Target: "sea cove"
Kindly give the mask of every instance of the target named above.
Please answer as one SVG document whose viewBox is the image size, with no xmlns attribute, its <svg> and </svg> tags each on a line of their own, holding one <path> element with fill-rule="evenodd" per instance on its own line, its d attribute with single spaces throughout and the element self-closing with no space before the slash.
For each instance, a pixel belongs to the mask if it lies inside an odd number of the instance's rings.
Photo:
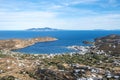
<svg viewBox="0 0 120 80">
<path fill-rule="evenodd" d="M 42 42 L 36 43 L 36 44 L 22 49 L 16 50 L 14 51 L 25 53 L 27 53 L 32 54 L 30 53 L 39 54 L 48 54 L 52 53 L 53 54 L 58 53 L 62 53 L 77 52 L 77 51 L 72 49 L 68 49 L 67 47 L 76 45 L 77 46 L 90 46 L 88 45 L 83 44 L 83 41 L 93 41 L 95 38 L 105 36 L 111 34 L 120 34 L 120 31 L 114 30 L 106 30 L 108 31 L 104 30 L 103 31 L 101 30 L 80 30 L 72 31 L 66 30 L 68 31 L 0 31 L 0 38 L 1 40 L 6 39 L 26 39 L 40 37 L 54 37 L 58 39 L 57 41 L 47 42 Z"/>
</svg>

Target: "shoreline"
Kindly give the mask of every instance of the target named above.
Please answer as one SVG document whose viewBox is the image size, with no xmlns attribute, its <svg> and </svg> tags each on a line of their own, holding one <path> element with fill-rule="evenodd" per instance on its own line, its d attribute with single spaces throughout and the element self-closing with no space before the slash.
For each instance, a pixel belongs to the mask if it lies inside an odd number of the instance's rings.
<svg viewBox="0 0 120 80">
<path fill-rule="evenodd" d="M 12 50 L 21 49 L 26 47 L 31 46 L 39 42 L 46 42 L 59 40 L 57 38 L 47 37 L 38 37 L 38 38 L 24 39 L 12 39 L 4 40 L 0 40 L 0 50 Z"/>
<path fill-rule="evenodd" d="M 27 77 L 27 80 L 36 80 L 40 79 L 43 80 L 46 78 L 50 80 L 54 80 L 58 79 L 65 80 L 63 79 L 70 80 L 81 80 L 85 79 L 92 80 L 119 80 L 120 78 L 120 54 L 116 53 L 112 52 L 111 48 L 115 50 L 117 50 L 119 47 L 120 46 L 115 43 L 119 44 L 120 35 L 109 35 L 109 36 L 96 39 L 95 45 L 91 46 L 71 46 L 67 47 L 70 48 L 81 51 L 81 52 L 72 53 L 66 54 L 25 54 L 17 52 L 12 52 L 8 50 L 6 50 L 0 51 L 0 79 L 8 78 L 11 77 L 15 79 L 22 80 L 26 80 Z M 104 50 L 101 50 L 101 46 L 102 45 L 103 48 L 105 46 Z M 106 47 L 107 46 L 103 44 L 106 43 L 108 44 L 106 45 L 111 45 Z M 102 44 L 100 45 L 98 44 Z M 111 53 L 110 51 L 111 49 Z"/>
</svg>

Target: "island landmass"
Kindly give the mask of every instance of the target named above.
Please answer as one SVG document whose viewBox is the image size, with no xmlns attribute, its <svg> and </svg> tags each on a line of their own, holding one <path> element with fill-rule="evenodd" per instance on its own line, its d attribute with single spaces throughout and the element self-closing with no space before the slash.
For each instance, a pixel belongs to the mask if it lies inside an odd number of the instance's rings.
<svg viewBox="0 0 120 80">
<path fill-rule="evenodd" d="M 57 29 L 46 27 L 42 28 L 35 28 L 25 29 L 28 31 L 61 31 L 63 29 Z"/>
</svg>

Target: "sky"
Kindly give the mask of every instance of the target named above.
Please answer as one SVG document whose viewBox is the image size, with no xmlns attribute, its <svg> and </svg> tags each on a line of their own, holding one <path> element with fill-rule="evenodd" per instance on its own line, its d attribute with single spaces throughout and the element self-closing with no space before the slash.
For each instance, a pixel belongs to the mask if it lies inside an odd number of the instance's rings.
<svg viewBox="0 0 120 80">
<path fill-rule="evenodd" d="M 0 30 L 22 30 L 30 28 L 37 28 L 48 27 L 60 29 L 79 30 L 84 30 L 103 29 L 109 30 L 114 29 L 120 29 L 120 0 L 0 0 Z"/>
</svg>

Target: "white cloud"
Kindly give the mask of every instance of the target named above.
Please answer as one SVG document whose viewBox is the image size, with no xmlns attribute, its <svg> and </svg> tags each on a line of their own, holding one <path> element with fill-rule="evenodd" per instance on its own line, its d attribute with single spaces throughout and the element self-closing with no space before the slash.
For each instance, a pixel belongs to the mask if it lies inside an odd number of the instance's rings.
<svg viewBox="0 0 120 80">
<path fill-rule="evenodd" d="M 3 12 L 5 13 L 0 13 L 0 24 L 1 30 L 4 29 L 2 30 L 9 29 L 16 30 L 29 28 L 36 27 L 47 27 L 45 26 L 50 27 L 56 28 L 69 29 L 118 29 L 120 26 L 119 24 L 120 20 L 120 14 L 110 14 L 102 15 L 88 16 L 84 17 L 70 18 L 59 18 L 58 15 L 60 14 L 49 12 L 15 12 L 7 13 Z"/>
<path fill-rule="evenodd" d="M 59 22 L 55 21 L 55 19 L 57 15 L 57 13 L 47 12 L 12 12 L 6 13 L 8 12 L 2 12 L 4 13 L 0 13 L 0 23 L 1 29 L 24 29 L 30 27 L 34 27 L 39 26 L 37 27 L 42 26 L 54 26 L 52 25 L 58 23 Z"/>
<path fill-rule="evenodd" d="M 83 4 L 87 4 L 94 3 L 100 0 L 55 0 L 51 1 L 47 0 L 39 0 L 41 1 L 37 0 L 32 2 L 33 1 L 27 0 L 10 0 L 12 1 L 8 0 L 0 0 L 0 10 L 4 10 L 7 11 L 5 10 L 12 11 L 19 11 L 24 10 L 22 11 L 27 10 L 28 11 L 35 10 L 33 11 L 38 10 L 45 10 L 54 9 L 52 10 L 56 9 L 55 10 L 60 8 L 64 9 L 66 7 L 70 7 L 72 5 Z"/>
<path fill-rule="evenodd" d="M 46 0 L 36 0 L 37 2 L 34 1 L 32 2 L 28 0 L 12 0 L 11 2 L 7 0 L 0 0 L 0 29 L 24 29 L 32 27 L 44 27 L 46 26 L 55 28 L 72 29 L 97 29 L 95 28 L 102 29 L 116 29 L 120 27 L 120 16 L 119 11 L 117 12 L 116 13 L 113 9 L 113 13 L 106 11 L 103 14 L 102 12 L 104 11 L 99 12 L 95 12 L 94 8 L 93 10 L 88 8 L 86 9 L 77 7 L 72 7 L 73 5 L 90 4 L 90 5 L 97 4 L 101 5 L 105 7 L 111 4 L 112 5 L 116 5 L 118 6 L 117 0 L 108 0 L 107 3 L 108 4 L 102 3 L 96 3 L 102 1 L 100 0 L 56 0 L 52 1 Z"/>
<path fill-rule="evenodd" d="M 95 3 L 100 0 L 57 0 L 59 5 L 63 6 L 64 7 L 69 7 L 73 5 L 84 4 L 88 4 Z"/>
<path fill-rule="evenodd" d="M 120 14 L 108 14 L 104 15 L 91 16 L 87 17 L 89 16 L 85 17 L 78 18 L 76 19 L 77 18 L 66 20 L 65 22 L 67 23 L 63 25 L 68 27 L 65 28 L 67 29 L 75 29 L 82 30 L 80 29 L 84 30 L 89 29 L 87 30 L 92 29 L 120 29 L 120 24 L 119 26 L 120 18 Z"/>
</svg>

